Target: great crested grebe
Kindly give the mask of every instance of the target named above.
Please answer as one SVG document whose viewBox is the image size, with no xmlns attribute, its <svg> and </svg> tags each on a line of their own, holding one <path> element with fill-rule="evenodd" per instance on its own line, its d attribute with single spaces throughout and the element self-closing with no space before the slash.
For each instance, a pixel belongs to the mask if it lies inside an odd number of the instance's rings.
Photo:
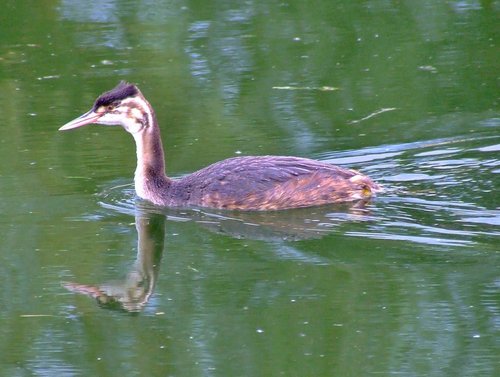
<svg viewBox="0 0 500 377">
<path fill-rule="evenodd" d="M 69 130 L 90 124 L 113 125 L 120 125 L 135 138 L 137 153 L 137 167 L 135 173 L 135 189 L 138 196 L 156 205 L 170 207 L 183 207 L 196 206 L 235 210 L 277 210 L 370 199 L 381 187 L 368 177 L 356 171 L 305 158 L 285 156 L 252 156 L 231 158 L 218 162 L 179 179 L 171 179 L 165 175 L 164 155 L 159 127 L 153 108 L 135 85 L 122 81 L 113 89 L 104 93 L 97 98 L 91 110 L 61 127 L 59 130 Z"/>
</svg>

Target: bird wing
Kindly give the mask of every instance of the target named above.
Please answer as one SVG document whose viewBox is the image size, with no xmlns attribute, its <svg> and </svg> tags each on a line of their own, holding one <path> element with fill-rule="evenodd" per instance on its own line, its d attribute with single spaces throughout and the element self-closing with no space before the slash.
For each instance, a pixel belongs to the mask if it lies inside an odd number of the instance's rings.
<svg viewBox="0 0 500 377">
<path fill-rule="evenodd" d="M 269 210 L 273 206 L 293 206 L 295 202 L 317 200 L 327 202 L 332 201 L 329 192 L 338 191 L 348 192 L 347 188 L 353 184 L 348 180 L 359 173 L 322 162 L 303 158 L 282 156 L 260 156 L 256 157 L 238 157 L 225 160 L 211 165 L 177 181 L 177 189 L 182 191 L 184 197 L 189 196 L 189 202 L 195 205 L 218 207 L 216 203 L 225 203 L 224 208 L 243 208 L 269 205 Z M 320 194 L 324 199 L 314 198 Z"/>
</svg>

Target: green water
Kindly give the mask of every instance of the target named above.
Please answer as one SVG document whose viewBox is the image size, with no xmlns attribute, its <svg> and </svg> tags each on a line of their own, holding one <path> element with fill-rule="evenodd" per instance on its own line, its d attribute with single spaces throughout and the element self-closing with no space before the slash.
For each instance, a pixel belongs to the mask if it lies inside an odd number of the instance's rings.
<svg viewBox="0 0 500 377">
<path fill-rule="evenodd" d="M 500 220 L 498 188 L 500 171 L 498 1 L 226 1 L 30 1 L 21 0 L 4 3 L 0 17 L 0 367 L 0 376 L 498 376 L 500 372 Z M 133 139 L 121 129 L 94 126 L 66 133 L 56 132 L 61 125 L 88 110 L 97 96 L 123 79 L 137 83 L 156 111 L 161 126 L 169 174 L 177 177 L 233 155 L 294 154 L 359 169 L 385 186 L 386 191 L 365 208 L 339 206 L 270 213 L 244 213 L 161 209 L 136 201 L 131 183 L 136 160 Z"/>
</svg>

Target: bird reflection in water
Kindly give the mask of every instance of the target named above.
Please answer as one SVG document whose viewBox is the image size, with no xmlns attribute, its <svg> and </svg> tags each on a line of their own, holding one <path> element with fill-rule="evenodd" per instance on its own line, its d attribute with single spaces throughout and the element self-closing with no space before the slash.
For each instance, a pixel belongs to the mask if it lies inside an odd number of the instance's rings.
<svg viewBox="0 0 500 377">
<path fill-rule="evenodd" d="M 151 298 L 157 279 L 165 242 L 165 220 L 180 222 L 192 222 L 211 232 L 239 239 L 288 242 L 300 240 L 320 238 L 339 229 L 342 224 L 372 220 L 369 209 L 363 201 L 354 203 L 330 205 L 313 208 L 305 208 L 282 211 L 260 212 L 213 211 L 204 209 L 161 209 L 138 200 L 132 209 L 100 202 L 106 208 L 128 214 L 133 210 L 138 237 L 138 247 L 136 260 L 123 280 L 103 283 L 99 285 L 89 285 L 70 282 L 64 283 L 64 287 L 72 292 L 83 294 L 95 298 L 101 307 L 129 312 L 140 312 Z"/>
<path fill-rule="evenodd" d="M 160 262 L 163 254 L 165 235 L 165 216 L 151 213 L 138 213 L 135 218 L 135 223 L 138 235 L 137 257 L 134 263 L 125 277 L 121 280 L 111 282 L 107 282 L 99 285 L 88 285 L 71 282 L 67 282 L 63 284 L 65 288 L 72 292 L 84 294 L 95 298 L 100 306 L 108 309 L 123 310 L 129 312 L 140 312 L 149 300 L 153 292 L 158 277 Z"/>
<path fill-rule="evenodd" d="M 188 215 L 188 217 L 213 233 L 226 235 L 233 238 L 269 241 L 296 241 L 321 238 L 337 229 L 343 224 L 348 223 L 370 221 L 372 218 L 368 201 L 359 201 L 353 203 L 333 204 L 311 208 L 301 208 L 282 211 L 259 212 L 235 211 L 228 212 L 208 210 L 204 209 L 197 211 L 184 212 L 184 216 Z M 168 213 L 174 213 L 171 208 Z"/>
</svg>

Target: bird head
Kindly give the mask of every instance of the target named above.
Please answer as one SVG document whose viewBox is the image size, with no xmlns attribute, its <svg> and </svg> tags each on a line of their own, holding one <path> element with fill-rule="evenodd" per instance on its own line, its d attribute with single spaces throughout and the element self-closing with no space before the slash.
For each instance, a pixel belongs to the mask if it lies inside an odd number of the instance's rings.
<svg viewBox="0 0 500 377">
<path fill-rule="evenodd" d="M 67 123 L 58 129 L 61 131 L 69 130 L 91 124 L 97 124 L 111 126 L 117 125 L 121 126 L 127 131 L 133 134 L 140 132 L 145 127 L 152 122 L 152 112 L 151 108 L 139 90 L 135 85 L 122 81 L 113 89 L 100 95 L 95 101 L 92 109 L 79 117 Z"/>
</svg>

